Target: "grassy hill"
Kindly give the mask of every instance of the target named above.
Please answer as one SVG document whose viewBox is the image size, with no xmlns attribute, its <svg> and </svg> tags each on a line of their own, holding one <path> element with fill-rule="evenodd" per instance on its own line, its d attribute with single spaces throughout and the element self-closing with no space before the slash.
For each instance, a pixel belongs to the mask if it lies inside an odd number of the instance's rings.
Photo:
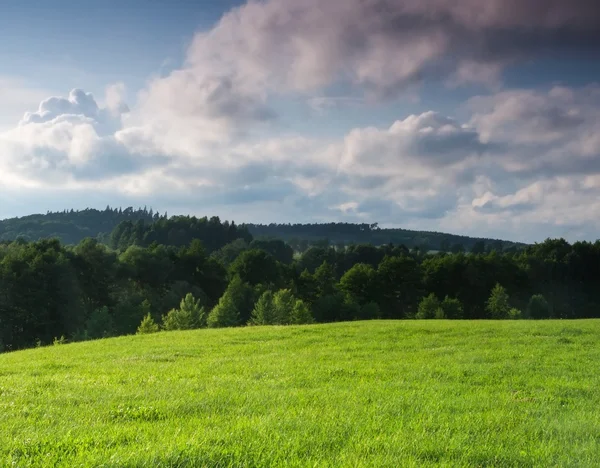
<svg viewBox="0 0 600 468">
<path fill-rule="evenodd" d="M 267 327 L 163 333 L 54 346 L 0 355 L 0 466 L 137 466 L 392 466 L 596 466 L 600 456 L 600 374 L 596 371 L 600 356 L 600 320 L 527 322 L 374 321 L 295 327 Z"/>
</svg>

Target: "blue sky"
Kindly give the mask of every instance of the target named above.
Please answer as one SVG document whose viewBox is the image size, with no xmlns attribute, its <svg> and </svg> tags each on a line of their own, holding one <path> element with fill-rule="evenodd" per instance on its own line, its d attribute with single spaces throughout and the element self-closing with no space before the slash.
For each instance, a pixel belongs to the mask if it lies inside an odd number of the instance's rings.
<svg viewBox="0 0 600 468">
<path fill-rule="evenodd" d="M 317 0 L 266 0 L 258 2 L 208 1 L 24 1 L 2 6 L 0 24 L 0 218 L 64 208 L 146 205 L 171 213 L 187 213 L 256 222 L 369 221 L 387 225 L 531 241 L 551 236 L 596 240 L 600 208 L 600 15 L 589 1 L 531 0 L 436 0 L 436 10 L 430 9 L 433 0 L 350 0 L 340 3 Z"/>
</svg>

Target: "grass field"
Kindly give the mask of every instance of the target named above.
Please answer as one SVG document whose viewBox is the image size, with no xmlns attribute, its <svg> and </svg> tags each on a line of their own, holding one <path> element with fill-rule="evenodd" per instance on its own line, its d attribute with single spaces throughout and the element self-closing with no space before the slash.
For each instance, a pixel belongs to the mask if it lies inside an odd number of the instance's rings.
<svg viewBox="0 0 600 468">
<path fill-rule="evenodd" d="M 528 322 L 377 321 L 295 327 L 267 327 L 163 333 L 56 346 L 0 355 L 0 466 L 102 466 L 109 467 L 210 466 L 387 466 L 392 467 L 415 466 L 600 466 L 600 320 Z"/>
</svg>

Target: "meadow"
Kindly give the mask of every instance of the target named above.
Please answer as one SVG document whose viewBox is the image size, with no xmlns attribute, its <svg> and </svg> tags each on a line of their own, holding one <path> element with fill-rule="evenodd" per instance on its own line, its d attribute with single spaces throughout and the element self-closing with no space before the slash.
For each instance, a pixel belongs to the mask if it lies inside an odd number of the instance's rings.
<svg viewBox="0 0 600 468">
<path fill-rule="evenodd" d="M 190 467 L 195 466 L 383 467 L 464 466 L 598 466 L 600 455 L 600 321 L 372 321 L 303 326 L 208 329 L 123 337 L 51 346 L 0 355 L 0 466 Z"/>
</svg>

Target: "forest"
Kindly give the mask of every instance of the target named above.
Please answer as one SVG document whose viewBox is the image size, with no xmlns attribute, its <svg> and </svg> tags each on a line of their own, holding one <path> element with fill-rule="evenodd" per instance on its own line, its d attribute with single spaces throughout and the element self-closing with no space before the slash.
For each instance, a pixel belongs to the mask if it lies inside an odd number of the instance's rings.
<svg viewBox="0 0 600 468">
<path fill-rule="evenodd" d="M 569 243 L 563 239 L 552 239 L 520 249 L 503 250 L 501 246 L 476 246 L 469 252 L 428 252 L 400 244 L 311 245 L 302 254 L 280 239 L 254 238 L 247 228 L 214 218 L 174 217 L 158 216 L 154 222 L 141 219 L 121 222 L 102 240 L 89 237 L 72 246 L 55 239 L 2 241 L 0 245 L 0 346 L 7 351 L 49 344 L 56 340 L 75 341 L 164 329 L 323 322 L 377 319 L 454 319 L 583 318 L 600 317 L 600 241 Z"/>
</svg>

